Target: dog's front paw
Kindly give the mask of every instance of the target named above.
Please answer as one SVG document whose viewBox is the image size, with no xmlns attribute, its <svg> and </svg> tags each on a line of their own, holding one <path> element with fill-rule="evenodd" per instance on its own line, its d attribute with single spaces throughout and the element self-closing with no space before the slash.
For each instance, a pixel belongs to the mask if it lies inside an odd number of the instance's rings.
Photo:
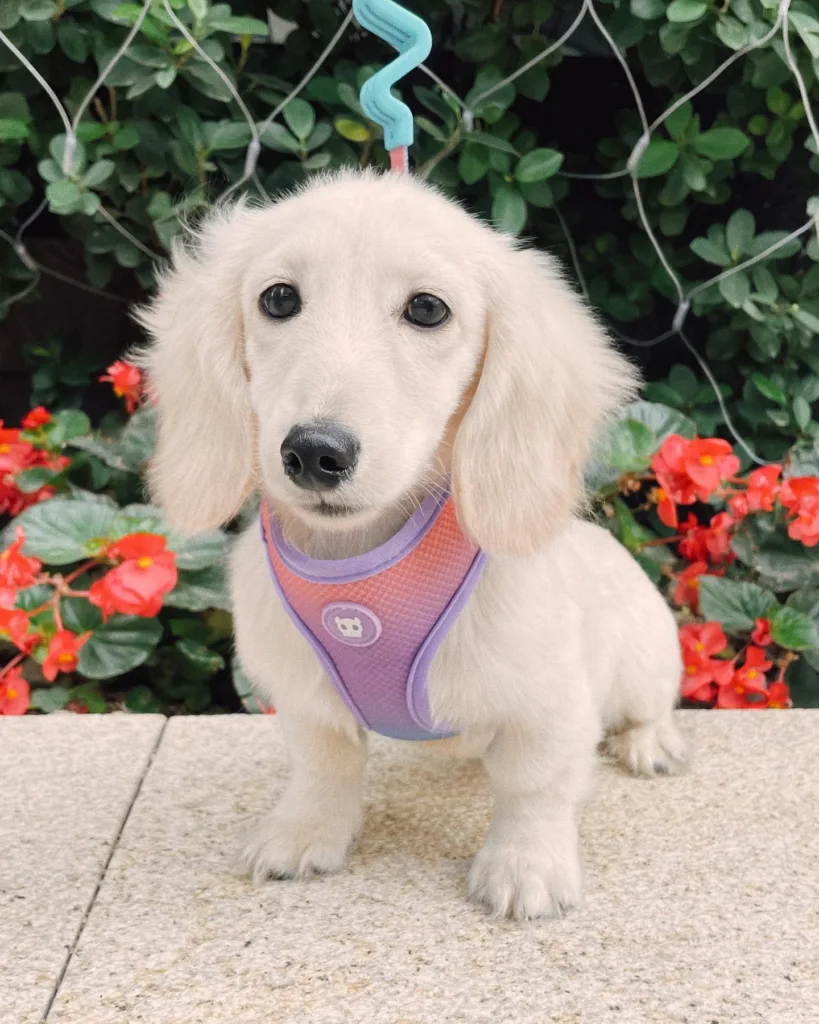
<svg viewBox="0 0 819 1024">
<path fill-rule="evenodd" d="M 565 839 L 561 842 L 501 841 L 490 837 L 475 857 L 468 876 L 467 886 L 470 898 L 486 907 L 494 917 L 522 920 L 534 918 L 563 918 L 581 899 L 581 874 L 575 839 Z"/>
<path fill-rule="evenodd" d="M 295 815 L 275 810 L 264 818 L 244 837 L 239 854 L 240 869 L 257 883 L 273 879 L 307 878 L 315 874 L 326 874 L 338 871 L 344 866 L 350 848 L 360 827 L 359 817 L 328 814 L 323 816 Z"/>
</svg>

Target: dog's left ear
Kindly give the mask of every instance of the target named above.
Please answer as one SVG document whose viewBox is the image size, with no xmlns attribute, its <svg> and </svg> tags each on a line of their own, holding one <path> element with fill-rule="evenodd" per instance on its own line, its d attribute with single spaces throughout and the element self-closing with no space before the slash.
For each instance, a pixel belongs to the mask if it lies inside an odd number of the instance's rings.
<svg viewBox="0 0 819 1024">
<path fill-rule="evenodd" d="M 499 253 L 486 278 L 489 297 L 486 350 L 476 391 L 456 435 L 453 456 L 453 492 L 463 528 L 489 553 L 526 554 L 541 548 L 567 520 L 582 498 L 583 472 L 594 438 L 608 417 L 633 396 L 638 381 L 635 368 L 611 346 L 602 327 L 560 273 L 550 256 L 531 250 L 522 250 L 500 240 Z"/>
</svg>

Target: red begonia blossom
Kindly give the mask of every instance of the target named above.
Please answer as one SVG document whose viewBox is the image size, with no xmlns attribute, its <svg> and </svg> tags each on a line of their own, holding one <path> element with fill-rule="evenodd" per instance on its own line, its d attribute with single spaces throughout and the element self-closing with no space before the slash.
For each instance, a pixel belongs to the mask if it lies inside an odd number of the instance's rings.
<svg viewBox="0 0 819 1024">
<path fill-rule="evenodd" d="M 178 578 L 175 554 L 166 549 L 166 539 L 158 534 L 138 533 L 123 537 L 108 548 L 107 556 L 113 559 L 123 559 L 121 563 L 92 585 L 89 592 L 89 600 L 101 609 L 104 619 L 116 612 L 147 617 L 154 617 L 161 608 L 164 595 L 175 588 Z"/>
<path fill-rule="evenodd" d="M 772 667 L 772 662 L 766 658 L 765 653 L 760 647 L 750 646 L 746 652 L 743 666 L 735 670 L 731 679 L 727 684 L 719 686 L 716 706 L 720 708 L 747 708 L 754 709 L 767 707 L 768 693 L 765 672 Z M 752 696 L 765 699 L 752 700 Z"/>
<path fill-rule="evenodd" d="M 29 411 L 23 419 L 21 425 L 23 429 L 30 430 L 35 430 L 51 422 L 52 417 L 49 411 L 42 406 L 38 406 Z"/>
<path fill-rule="evenodd" d="M 789 514 L 788 535 L 794 540 L 800 541 L 807 547 L 819 545 L 819 478 L 806 476 L 787 479 L 783 483 L 779 493 L 779 498 L 783 506 L 788 509 Z"/>
<path fill-rule="evenodd" d="M 29 707 L 30 689 L 28 682 L 23 678 L 19 668 L 15 666 L 8 669 L 0 676 L 0 715 L 23 715 Z"/>
<path fill-rule="evenodd" d="M 105 375 L 98 379 L 103 382 L 110 382 L 116 395 L 125 399 L 127 412 L 132 414 L 141 401 L 142 374 L 139 368 L 124 361 L 118 360 L 108 367 Z"/>
<path fill-rule="evenodd" d="M 774 642 L 771 633 L 771 621 L 765 618 L 757 618 L 751 636 L 753 643 L 763 648 L 769 646 Z"/>
<path fill-rule="evenodd" d="M 90 637 L 90 632 L 79 636 L 65 629 L 61 629 L 51 638 L 45 659 L 42 666 L 43 675 L 48 681 L 53 682 L 59 672 L 68 673 L 72 672 L 77 668 L 80 650 Z"/>
</svg>

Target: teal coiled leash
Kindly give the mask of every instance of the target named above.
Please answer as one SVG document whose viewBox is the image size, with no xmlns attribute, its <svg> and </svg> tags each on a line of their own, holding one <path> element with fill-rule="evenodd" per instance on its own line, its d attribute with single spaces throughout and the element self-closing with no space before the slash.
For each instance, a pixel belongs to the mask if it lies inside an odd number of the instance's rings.
<svg viewBox="0 0 819 1024">
<path fill-rule="evenodd" d="M 389 152 L 392 170 L 408 173 L 408 147 L 412 144 L 414 136 L 413 116 L 408 106 L 392 95 L 391 88 L 399 80 L 424 61 L 431 51 L 432 41 L 430 30 L 424 21 L 391 0 L 353 0 L 353 12 L 361 26 L 391 44 L 399 53 L 398 57 L 370 78 L 361 89 L 360 100 L 366 116 L 383 128 L 385 145 Z"/>
</svg>

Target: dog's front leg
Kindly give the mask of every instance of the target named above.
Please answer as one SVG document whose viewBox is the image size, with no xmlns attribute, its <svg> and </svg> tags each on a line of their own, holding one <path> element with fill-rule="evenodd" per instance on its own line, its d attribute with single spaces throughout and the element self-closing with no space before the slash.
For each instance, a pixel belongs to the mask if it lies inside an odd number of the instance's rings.
<svg viewBox="0 0 819 1024">
<path fill-rule="evenodd" d="M 355 733 L 310 719 L 280 714 L 280 720 L 292 767 L 291 775 L 274 809 L 245 837 L 240 853 L 242 867 L 258 882 L 273 878 L 304 878 L 316 873 L 329 873 L 341 869 L 362 824 L 362 784 L 366 758 L 366 737 L 361 729 Z"/>
<path fill-rule="evenodd" d="M 495 798 L 493 818 L 484 844 L 474 859 L 468 878 L 468 890 L 471 898 L 487 907 L 494 916 L 520 919 L 562 916 L 581 899 L 581 878 L 576 817 L 579 804 L 587 789 L 594 766 L 598 730 L 592 715 L 575 707 L 568 717 L 565 708 L 542 729 L 533 724 L 502 727 L 483 756 Z"/>
</svg>

